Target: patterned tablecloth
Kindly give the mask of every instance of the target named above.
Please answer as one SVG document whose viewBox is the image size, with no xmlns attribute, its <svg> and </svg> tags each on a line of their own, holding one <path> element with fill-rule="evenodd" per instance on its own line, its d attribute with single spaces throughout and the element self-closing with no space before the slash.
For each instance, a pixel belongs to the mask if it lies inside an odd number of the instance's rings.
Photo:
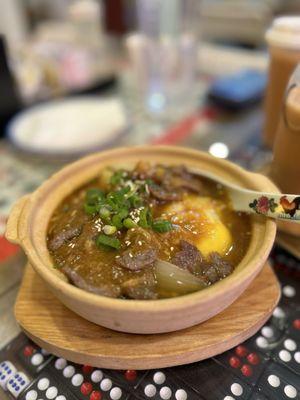
<svg viewBox="0 0 300 400">
<path fill-rule="evenodd" d="M 0 352 L 0 400 L 17 398 L 23 400 L 51 399 L 62 400 L 136 400 L 140 399 L 167 400 L 257 400 L 300 399 L 300 270 L 298 261 L 279 249 L 274 249 L 271 260 L 281 282 L 283 295 L 279 305 L 274 311 L 272 317 L 253 337 L 229 351 L 208 360 L 183 366 L 161 370 L 135 371 L 136 370 L 118 371 L 101 369 L 86 365 L 78 365 L 62 358 L 57 358 L 37 346 L 21 333 Z"/>
</svg>

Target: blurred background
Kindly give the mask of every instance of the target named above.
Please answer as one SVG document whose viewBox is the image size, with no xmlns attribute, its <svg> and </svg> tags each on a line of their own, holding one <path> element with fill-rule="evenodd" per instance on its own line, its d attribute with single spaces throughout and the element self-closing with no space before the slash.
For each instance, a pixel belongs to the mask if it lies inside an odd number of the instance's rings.
<svg viewBox="0 0 300 400">
<path fill-rule="evenodd" d="M 258 169 L 270 163 L 283 93 L 290 75 L 300 58 L 300 0 L 53 0 L 1 0 L 0 29 L 0 259 L 5 259 L 17 250 L 3 238 L 7 216 L 15 200 L 25 193 L 34 190 L 41 182 L 64 164 L 87 153 L 115 146 L 146 144 L 170 144 L 187 146 L 208 151 L 216 157 L 228 158 L 250 169 Z M 273 51 L 283 48 L 289 55 L 278 55 Z M 277 104 L 269 103 L 278 98 Z"/>
</svg>

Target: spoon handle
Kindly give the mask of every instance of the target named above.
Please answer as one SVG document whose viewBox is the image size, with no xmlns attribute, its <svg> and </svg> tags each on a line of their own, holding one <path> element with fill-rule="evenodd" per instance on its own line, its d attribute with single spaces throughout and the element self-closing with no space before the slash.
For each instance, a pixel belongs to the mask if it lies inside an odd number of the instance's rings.
<svg viewBox="0 0 300 400">
<path fill-rule="evenodd" d="M 261 192 L 249 190 L 227 181 L 220 177 L 208 171 L 194 169 L 190 167 L 190 171 L 198 175 L 212 180 L 224 186 L 230 197 L 233 209 L 237 211 L 259 214 L 269 217 L 282 220 L 289 220 L 300 224 L 300 195 L 296 194 L 285 194 L 279 193 Z M 261 175 L 255 174 L 253 175 L 257 175 L 256 179 Z"/>
<path fill-rule="evenodd" d="M 235 210 L 255 213 L 264 215 L 273 218 L 284 220 L 291 220 L 300 224 L 300 195 L 287 194 L 267 193 L 258 192 L 247 190 L 237 190 L 236 188 L 228 187 L 227 189 L 231 199 L 233 207 Z"/>
</svg>

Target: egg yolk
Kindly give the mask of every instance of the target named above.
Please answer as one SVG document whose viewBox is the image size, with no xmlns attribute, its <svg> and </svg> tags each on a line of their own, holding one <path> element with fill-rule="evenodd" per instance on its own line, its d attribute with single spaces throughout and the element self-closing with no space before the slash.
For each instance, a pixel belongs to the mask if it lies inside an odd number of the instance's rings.
<svg viewBox="0 0 300 400">
<path fill-rule="evenodd" d="M 185 239 L 191 242 L 200 250 L 205 258 L 212 252 L 217 252 L 222 256 L 226 254 L 232 245 L 232 237 L 230 231 L 221 220 L 222 216 L 223 203 L 215 199 L 208 197 L 203 197 L 196 195 L 187 195 L 180 201 L 174 202 L 166 206 L 164 210 L 164 215 L 176 226 L 180 229 L 182 234 Z"/>
</svg>

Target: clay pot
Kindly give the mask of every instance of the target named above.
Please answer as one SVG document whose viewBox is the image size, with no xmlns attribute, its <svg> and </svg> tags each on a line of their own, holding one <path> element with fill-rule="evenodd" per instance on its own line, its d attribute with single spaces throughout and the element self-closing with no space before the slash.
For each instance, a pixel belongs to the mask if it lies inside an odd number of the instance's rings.
<svg viewBox="0 0 300 400">
<path fill-rule="evenodd" d="M 43 183 L 35 192 L 20 199 L 14 207 L 8 221 L 6 236 L 11 242 L 20 244 L 37 274 L 43 279 L 57 298 L 66 306 L 84 318 L 99 325 L 119 331 L 133 333 L 158 333 L 175 331 L 198 324 L 218 314 L 238 298 L 260 271 L 268 257 L 273 244 L 276 232 L 276 224 L 273 220 L 257 215 L 252 216 L 252 236 L 249 248 L 243 259 L 230 276 L 202 291 L 174 298 L 157 300 L 133 300 L 115 299 L 86 292 L 68 283 L 64 275 L 54 268 L 46 243 L 46 237 L 48 222 L 57 205 L 69 194 L 93 178 L 106 166 L 130 166 L 141 160 L 167 164 L 180 164 L 209 171 L 246 188 L 264 191 L 277 191 L 276 187 L 264 176 L 248 172 L 227 161 L 215 158 L 206 153 L 178 147 L 166 146 L 159 147 L 144 146 L 118 149 L 94 154 L 67 166 Z"/>
</svg>

